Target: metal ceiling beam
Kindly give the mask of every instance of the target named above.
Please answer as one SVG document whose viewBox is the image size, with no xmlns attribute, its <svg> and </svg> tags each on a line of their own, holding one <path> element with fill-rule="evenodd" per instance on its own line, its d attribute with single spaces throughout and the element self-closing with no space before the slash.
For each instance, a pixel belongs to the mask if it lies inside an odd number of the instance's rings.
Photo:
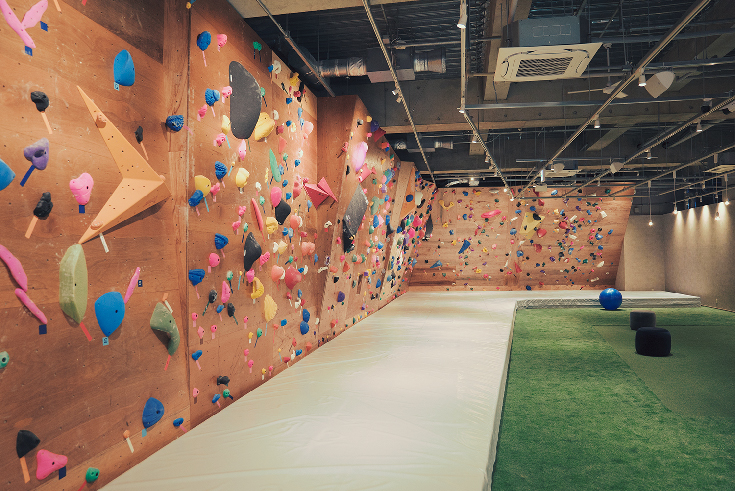
<svg viewBox="0 0 735 491">
<path fill-rule="evenodd" d="M 314 75 L 316 76 L 320 83 L 330 95 L 331 97 L 335 97 L 335 94 L 316 68 L 311 63 L 304 54 L 303 54 L 298 46 L 290 36 L 275 19 L 262 0 L 256 0 L 271 20 L 276 26 L 289 44 L 309 68 Z"/>
<path fill-rule="evenodd" d="M 546 165 L 551 165 L 572 142 L 602 113 L 607 106 L 613 102 L 620 92 L 631 83 L 636 80 L 643 70 L 710 2 L 710 0 L 697 0 L 677 23 L 669 31 L 643 58 L 639 63 L 637 67 L 626 80 L 621 81 L 610 95 L 607 101 L 598 108 L 552 156 L 548 161 Z M 521 196 L 539 176 L 541 172 L 540 169 L 535 176 L 531 179 L 517 195 Z"/>
<path fill-rule="evenodd" d="M 715 179 L 719 179 L 728 174 L 729 173 L 723 172 L 724 173 L 716 174 L 707 178 L 690 184 L 682 185 L 676 189 L 671 189 L 660 193 L 656 195 L 657 197 L 665 195 L 674 192 L 683 190 L 688 189 L 694 186 L 704 184 L 708 181 Z"/>
<path fill-rule="evenodd" d="M 596 106 L 604 103 L 607 101 L 595 100 L 570 100 L 566 101 L 548 101 L 513 103 L 500 103 L 484 104 L 466 105 L 464 109 L 469 110 L 510 109 L 518 109 L 552 107 L 579 107 Z M 606 106 L 662 103 L 671 102 L 679 102 L 695 100 L 701 101 L 705 98 L 725 98 L 730 96 L 730 93 L 720 93 L 722 94 L 684 96 L 668 97 L 663 97 L 656 99 L 619 99 L 607 103 Z"/>
<path fill-rule="evenodd" d="M 664 132 L 643 144 L 640 150 L 624 161 L 623 166 L 628 164 L 651 149 L 659 145 L 673 136 L 684 130 L 686 127 L 699 122 L 719 110 L 735 101 L 735 96 L 732 96 L 713 107 L 706 113 L 691 118 L 678 127 Z M 601 174 L 576 187 L 567 194 L 586 186 L 603 176 L 610 174 L 610 169 Z"/>
<path fill-rule="evenodd" d="M 616 192 L 609 195 L 610 196 L 614 196 L 622 192 L 635 188 L 666 176 L 672 173 L 693 165 L 695 165 L 717 154 L 722 153 L 735 148 L 735 144 L 733 144 L 728 146 L 722 147 L 704 156 L 690 162 L 681 165 L 673 169 L 668 170 L 634 185 L 626 187 Z M 580 188 L 578 187 L 571 192 Z"/>
<path fill-rule="evenodd" d="M 433 182 L 436 182 L 432 171 L 429 165 L 417 131 L 409 108 L 405 97 L 404 96 L 390 57 L 382 40 L 381 34 L 376 24 L 370 8 L 369 0 L 362 0 L 366 13 L 385 58 L 387 64 L 390 70 L 398 94 L 404 107 L 405 111 L 424 162 L 431 176 Z M 260 2 L 262 0 L 256 0 Z"/>
</svg>

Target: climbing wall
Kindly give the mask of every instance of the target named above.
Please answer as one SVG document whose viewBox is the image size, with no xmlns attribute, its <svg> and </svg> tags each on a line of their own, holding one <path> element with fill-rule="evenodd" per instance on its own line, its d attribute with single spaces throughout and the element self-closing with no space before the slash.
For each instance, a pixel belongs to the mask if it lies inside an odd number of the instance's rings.
<svg viewBox="0 0 735 491">
<path fill-rule="evenodd" d="M 618 264 L 631 204 L 630 198 L 611 198 L 605 197 L 616 188 L 585 188 L 586 193 L 594 196 L 561 198 L 562 191 L 549 188 L 551 196 L 511 201 L 510 195 L 501 188 L 453 188 L 439 190 L 433 212 L 434 229 L 431 239 L 420 249 L 410 282 L 411 290 L 518 290 L 602 288 L 614 287 Z"/>
<path fill-rule="evenodd" d="M 0 389 L 5 410 L 0 432 L 0 489 L 97 489 L 174 439 L 277 374 L 404 291 L 427 215 L 410 203 L 423 184 L 410 163 L 401 165 L 357 98 L 329 99 L 323 116 L 321 106 L 224 0 L 199 1 L 188 10 L 184 1 L 121 0 L 106 7 L 95 1 L 71 5 L 51 0 L 47 9 L 26 17 L 40 22 L 25 30 L 36 47 L 24 49 L 24 40 L 10 28 L 0 29 L 4 111 L 0 171 L 1 218 L 0 317 Z M 264 116 L 249 140 L 236 139 L 227 123 L 232 99 L 226 97 L 231 61 L 239 61 L 262 91 L 251 106 L 274 121 L 270 133 Z M 356 249 L 341 260 L 342 220 L 353 196 L 364 189 L 367 208 L 354 239 Z M 243 240 L 249 233 L 262 249 L 250 272 L 244 267 Z M 12 0 L 11 24 L 34 6 L 34 0 Z M 61 260 L 86 232 L 83 261 Z M 31 100 L 31 91 L 43 91 L 51 102 L 42 115 Z M 362 183 L 353 164 L 359 144 L 366 143 Z M 94 181 L 90 201 L 86 200 L 87 172 Z M 386 238 L 385 221 L 390 214 L 395 232 Z M 67 299 L 86 314 L 76 319 Z M 22 462 L 12 449 L 19 440 Z M 339 291 L 345 293 L 344 305 L 336 300 Z M 36 159 L 37 171 L 26 173 Z M 71 190 L 72 179 L 83 185 Z M 156 197 L 143 197 L 154 188 Z M 200 35 L 209 32 L 209 44 Z"/>
<path fill-rule="evenodd" d="M 80 1 L 74 8 L 59 1 L 60 13 L 52 0 L 37 24 L 26 29 L 36 48 L 26 50 L 20 37 L 0 18 L 1 73 L 0 98 L 3 103 L 1 160 L 13 170 L 16 178 L 0 191 L 0 243 L 19 261 L 28 279 L 27 294 L 46 318 L 45 322 L 33 315 L 13 292 L 22 285 L 11 274 L 11 267 L 0 264 L 0 352 L 7 352 L 7 366 L 0 360 L 0 391 L 4 413 L 0 427 L 0 489 L 80 489 L 89 466 L 100 470 L 99 480 L 86 488 L 96 489 L 182 433 L 171 422 L 179 416 L 189 421 L 186 350 L 182 345 L 167 362 L 168 337 L 149 328 L 154 307 L 166 297 L 180 329 L 183 316 L 178 277 L 180 223 L 175 208 L 179 167 L 170 153 L 182 140 L 161 125 L 174 108 L 171 69 L 175 56 L 159 56 L 177 40 L 177 27 L 184 21 L 181 10 L 163 22 L 167 2 L 115 1 L 116 7 L 98 18 L 88 15 Z M 163 175 L 172 196 L 104 232 L 105 243 L 96 235 L 82 246 L 86 260 L 88 293 L 77 300 L 86 308 L 81 325 L 62 311 L 60 276 L 61 261 L 70 246 L 76 244 L 121 183 L 122 175 L 77 86 L 81 88 L 106 116 L 105 128 L 115 127 L 132 147 L 125 147 L 152 168 L 154 176 Z M 145 26 L 158 32 L 153 38 L 121 38 L 104 28 L 105 23 L 120 23 L 119 9 L 138 13 Z M 128 50 L 135 65 L 135 84 L 115 89 L 113 61 L 121 50 Z M 113 316 L 95 315 L 96 301 L 118 295 L 122 302 L 111 303 L 113 310 L 126 311 L 119 326 L 106 336 L 98 321 Z M 31 164 L 24 156 L 24 149 L 44 138 L 48 138 L 48 167 L 33 171 L 24 186 L 19 185 Z M 15 446 L 20 430 L 32 431 L 41 441 L 24 456 L 30 475 L 26 484 Z M 162 419 L 143 436 L 142 412 L 148 398 L 160 399 L 166 409 Z M 82 214 L 69 182 L 86 172 L 93 178 L 91 197 Z M 49 192 L 53 207 L 25 238 L 43 192 Z M 43 91 L 51 103 L 45 111 L 52 133 L 29 96 L 32 91 Z M 37 0 L 10 1 L 15 17 L 22 19 Z M 47 451 L 67 458 L 65 469 L 58 468 L 63 458 L 44 459 Z M 145 150 L 137 143 L 134 132 L 141 125 Z M 123 433 L 127 431 L 135 453 L 131 453 Z M 46 477 L 36 475 L 39 470 L 54 470 Z M 131 281 L 139 267 L 139 279 Z"/>
<path fill-rule="evenodd" d="M 355 97 L 342 97 L 334 99 L 319 99 L 319 112 L 324 122 L 319 129 L 319 161 L 325 168 L 331 186 L 339 190 L 339 199 L 337 205 L 319 207 L 319 217 L 331 239 L 324 264 L 320 269 L 327 275 L 320 312 L 321 324 L 315 333 L 318 344 L 326 342 L 390 301 L 401 290 L 410 254 L 416 241 L 408 239 L 404 245 L 404 233 L 397 232 L 387 235 L 386 219 L 390 221 L 394 229 L 399 228 L 409 182 L 414 184 L 411 189 L 415 189 L 416 173 L 413 164 L 399 161 L 382 134 L 378 122 L 372 121 L 363 103 Z M 344 233 L 347 220 L 352 220 L 357 228 L 357 234 Z M 392 248 L 398 242 L 401 253 L 405 244 L 407 252 L 399 258 L 391 254 Z M 352 243 L 352 248 L 345 249 L 345 243 Z M 417 222 L 413 235 L 421 225 Z"/>
<path fill-rule="evenodd" d="M 295 197 L 304 179 L 312 183 L 317 181 L 316 132 L 309 138 L 303 126 L 307 121 L 316 126 L 316 99 L 307 89 L 300 95 L 298 79 L 290 80 L 288 67 L 275 57 L 248 26 L 233 16 L 222 15 L 216 4 L 204 9 L 192 9 L 189 119 L 193 133 L 191 186 L 189 192 L 195 192 L 195 175 L 205 178 L 215 187 L 196 208 L 189 211 L 189 235 L 187 262 L 189 270 L 202 269 L 207 273 L 198 285 L 189 284 L 189 346 L 192 419 L 196 425 L 287 367 L 281 360 L 297 351 L 303 357 L 307 351 L 305 336 L 299 332 L 305 309 L 317 318 L 315 293 L 321 289 L 322 281 L 313 266 L 313 253 L 302 256 L 302 245 L 313 240 L 317 230 L 316 211 L 304 190 Z M 207 89 L 221 91 L 229 84 L 229 63 L 239 61 L 263 89 L 260 112 L 273 120 L 273 130 L 258 140 L 257 134 L 246 140 L 239 139 L 222 127 L 223 116 L 230 118 L 230 99 L 221 99 L 209 107 L 205 99 Z M 243 242 L 251 232 L 263 254 L 252 266 L 254 277 L 250 283 L 243 262 Z M 283 223 L 276 223 L 272 192 L 277 206 L 281 199 L 291 210 Z M 196 38 L 206 30 L 213 42 L 203 55 Z M 286 272 L 302 280 L 289 290 L 284 279 Z M 236 178 L 243 168 L 249 175 L 239 188 Z M 218 178 L 215 167 L 218 161 L 228 172 Z M 216 233 L 228 242 L 223 248 L 217 249 Z M 279 74 L 267 69 L 277 61 L 283 67 Z M 210 291 L 216 292 L 217 298 L 208 306 Z M 218 48 L 217 41 L 227 35 L 227 43 Z M 262 284 L 262 291 L 252 295 L 254 285 Z M 229 377 L 228 384 L 218 384 L 218 377 Z M 226 141 L 215 141 L 219 134 L 226 134 Z M 228 303 L 235 309 L 233 315 L 228 314 Z M 260 227 L 270 219 L 272 228 Z M 242 159 L 239 150 L 243 143 L 245 152 Z M 196 364 L 191 356 L 201 354 Z M 210 255 L 217 265 L 210 266 Z M 226 388 L 231 398 L 223 396 Z"/>
</svg>

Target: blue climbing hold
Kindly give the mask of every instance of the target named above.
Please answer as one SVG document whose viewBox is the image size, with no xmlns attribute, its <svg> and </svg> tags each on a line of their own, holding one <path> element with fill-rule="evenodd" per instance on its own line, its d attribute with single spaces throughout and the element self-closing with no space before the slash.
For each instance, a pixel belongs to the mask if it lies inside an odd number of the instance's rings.
<svg viewBox="0 0 735 491">
<path fill-rule="evenodd" d="M 443 263 L 441 261 L 437 260 L 429 269 L 436 268 L 443 266 Z"/>
<path fill-rule="evenodd" d="M 114 76 L 114 80 L 118 85 L 125 86 L 133 86 L 135 79 L 135 70 L 133 61 L 130 53 L 126 50 L 122 50 L 115 57 L 113 70 Z"/>
<path fill-rule="evenodd" d="M 166 126 L 173 131 L 178 132 L 183 128 L 184 124 L 184 119 L 182 115 L 172 115 L 167 117 L 166 122 Z"/>
<path fill-rule="evenodd" d="M 221 162 L 220 161 L 216 161 L 215 166 L 215 172 L 217 179 L 221 180 L 222 179 L 227 175 L 228 170 L 226 166 Z"/>
<path fill-rule="evenodd" d="M 197 35 L 197 39 L 196 42 L 198 47 L 202 50 L 206 50 L 210 44 L 212 39 L 211 35 L 209 31 L 204 31 Z"/>
<path fill-rule="evenodd" d="M 0 159 L 0 190 L 4 189 L 12 182 L 15 177 L 15 173 L 10 168 L 7 164 Z"/>
<path fill-rule="evenodd" d="M 108 292 L 97 299 L 94 305 L 96 317 L 100 328 L 106 337 L 109 337 L 121 324 L 125 314 L 125 304 L 122 295 L 118 292 Z"/>
<path fill-rule="evenodd" d="M 178 428 L 179 427 L 183 424 L 184 420 L 184 419 L 180 417 L 173 420 L 173 425 Z"/>
<path fill-rule="evenodd" d="M 302 317 L 304 322 L 309 322 L 310 318 L 310 313 L 307 309 L 303 309 L 302 313 Z"/>
<path fill-rule="evenodd" d="M 161 401 L 157 400 L 156 398 L 150 397 L 145 404 L 142 416 L 142 420 L 144 428 L 148 428 L 152 426 L 156 423 L 163 417 L 164 413 L 164 406 Z"/>
<path fill-rule="evenodd" d="M 199 205 L 203 198 L 203 194 L 201 190 L 196 190 L 189 199 L 188 202 L 189 206 L 195 207 L 195 206 Z"/>
<path fill-rule="evenodd" d="M 470 246 L 470 242 L 466 239 L 465 239 L 462 246 L 459 251 L 458 254 L 461 254 L 465 252 Z"/>
<path fill-rule="evenodd" d="M 217 90 L 215 90 L 207 88 L 205 91 L 205 101 L 209 106 L 213 106 L 216 102 L 220 100 L 220 92 Z"/>
<path fill-rule="evenodd" d="M 301 320 L 300 327 L 300 331 L 302 335 L 306 335 L 309 332 L 310 328 L 308 324 L 306 322 L 302 321 Z"/>
</svg>

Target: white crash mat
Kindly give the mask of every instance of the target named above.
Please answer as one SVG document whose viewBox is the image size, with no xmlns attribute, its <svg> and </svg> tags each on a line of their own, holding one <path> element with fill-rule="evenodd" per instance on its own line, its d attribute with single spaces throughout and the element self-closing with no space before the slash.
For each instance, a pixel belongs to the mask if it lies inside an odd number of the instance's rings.
<svg viewBox="0 0 735 491">
<path fill-rule="evenodd" d="M 409 292 L 353 327 L 159 451 L 106 486 L 105 490 L 343 490 L 489 490 L 495 455 L 516 303 L 536 297 L 535 292 Z M 592 291 L 582 294 L 560 291 L 547 294 L 549 300 L 573 297 L 583 303 L 600 293 Z M 654 291 L 640 299 L 666 297 Z"/>
</svg>

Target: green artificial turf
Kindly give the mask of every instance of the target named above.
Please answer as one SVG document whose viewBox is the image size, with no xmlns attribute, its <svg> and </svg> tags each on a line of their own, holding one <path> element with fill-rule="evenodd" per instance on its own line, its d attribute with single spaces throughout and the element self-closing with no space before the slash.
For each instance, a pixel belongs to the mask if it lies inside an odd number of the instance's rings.
<svg viewBox="0 0 735 491">
<path fill-rule="evenodd" d="M 672 357 L 646 360 L 633 352 L 635 332 L 629 329 L 629 310 L 571 309 L 523 310 L 516 313 L 510 364 L 492 485 L 492 490 L 730 490 L 735 489 L 735 419 L 730 408 L 735 402 L 732 386 L 717 385 L 724 380 L 719 371 L 733 369 L 732 346 L 735 315 L 712 309 L 657 309 L 657 325 L 672 331 Z M 663 395 L 688 388 L 695 390 L 721 390 L 725 395 L 707 399 L 702 405 L 718 406 L 709 412 L 687 403 L 695 398 L 671 397 L 675 404 Z M 666 362 L 673 378 L 682 379 L 666 383 Z M 729 402 L 725 408 L 718 407 L 722 400 Z M 708 357 L 722 360 L 719 364 L 711 362 Z M 693 369 L 684 376 L 688 362 Z M 730 341 L 720 343 L 719 335 Z M 662 400 L 675 407 L 673 412 Z"/>
</svg>

